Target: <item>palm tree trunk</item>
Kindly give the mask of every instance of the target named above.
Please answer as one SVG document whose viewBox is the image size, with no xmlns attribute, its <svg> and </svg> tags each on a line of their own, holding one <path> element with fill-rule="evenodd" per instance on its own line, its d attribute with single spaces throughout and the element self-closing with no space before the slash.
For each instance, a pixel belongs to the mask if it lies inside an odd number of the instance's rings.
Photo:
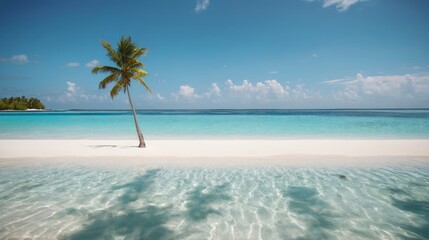
<svg viewBox="0 0 429 240">
<path fill-rule="evenodd" d="M 130 95 L 128 87 L 126 89 L 128 96 L 129 102 L 131 106 L 133 113 L 136 129 L 139 140 L 139 148 L 145 148 L 146 146 L 143 135 L 140 129 L 137 118 L 135 109 L 134 108 Z"/>
</svg>

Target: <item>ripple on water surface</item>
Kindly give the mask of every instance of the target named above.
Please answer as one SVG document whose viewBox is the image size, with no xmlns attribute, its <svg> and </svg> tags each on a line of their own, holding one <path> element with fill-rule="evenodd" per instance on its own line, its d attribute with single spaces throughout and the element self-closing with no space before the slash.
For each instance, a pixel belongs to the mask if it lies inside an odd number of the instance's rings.
<svg viewBox="0 0 429 240">
<path fill-rule="evenodd" d="M 301 168 L 275 167 L 209 168 L 174 167 L 160 168 L 121 168 L 117 169 L 89 166 L 37 165 L 4 165 L 0 170 L 0 239 L 8 238 L 79 239 L 108 239 L 128 237 L 132 239 L 369 239 L 428 239 L 429 233 L 429 166 L 413 166 Z"/>
</svg>

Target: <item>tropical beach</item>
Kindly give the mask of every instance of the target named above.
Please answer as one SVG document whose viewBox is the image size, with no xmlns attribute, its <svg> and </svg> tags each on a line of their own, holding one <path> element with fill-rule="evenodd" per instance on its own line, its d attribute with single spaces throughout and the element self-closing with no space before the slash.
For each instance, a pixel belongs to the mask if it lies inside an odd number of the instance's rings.
<svg viewBox="0 0 429 240">
<path fill-rule="evenodd" d="M 28 113 L 22 112 L 2 112 L 0 139 L 3 157 L 105 157 L 114 156 L 151 158 L 216 157 L 236 157 L 240 158 L 269 157 L 283 157 L 288 155 L 345 156 L 428 156 L 429 110 L 375 110 L 370 110 L 158 110 L 139 111 L 139 117 L 144 119 L 145 134 L 150 140 L 151 147 L 141 151 L 135 147 L 133 124 L 129 111 L 68 111 Z M 62 124 L 68 124 L 65 129 Z"/>
<path fill-rule="evenodd" d="M 0 239 L 154 239 L 270 239 L 429 239 L 429 109 L 428 2 L 424 0 L 405 1 L 345 0 L 243 1 L 203 0 L 169 1 L 111 1 L 101 4 L 97 1 L 44 1 L 32 2 L 15 0 L 2 2 L 0 28 L 2 35 L 0 42 Z"/>
</svg>

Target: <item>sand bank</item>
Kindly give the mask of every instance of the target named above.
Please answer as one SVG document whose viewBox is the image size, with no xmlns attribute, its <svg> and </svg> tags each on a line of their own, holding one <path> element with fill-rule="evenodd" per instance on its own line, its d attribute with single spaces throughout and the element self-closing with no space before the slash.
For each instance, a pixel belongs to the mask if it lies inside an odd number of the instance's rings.
<svg viewBox="0 0 429 240">
<path fill-rule="evenodd" d="M 429 139 L 417 139 L 415 140 L 148 140 L 146 149 L 138 149 L 136 140 L 0 140 L 0 158 L 29 158 L 34 157 L 38 158 L 51 157 L 135 157 L 144 159 L 169 157 L 192 158 L 258 158 L 293 155 L 306 156 L 318 155 L 333 156 L 365 157 L 370 156 L 406 156 L 429 157 Z"/>
</svg>

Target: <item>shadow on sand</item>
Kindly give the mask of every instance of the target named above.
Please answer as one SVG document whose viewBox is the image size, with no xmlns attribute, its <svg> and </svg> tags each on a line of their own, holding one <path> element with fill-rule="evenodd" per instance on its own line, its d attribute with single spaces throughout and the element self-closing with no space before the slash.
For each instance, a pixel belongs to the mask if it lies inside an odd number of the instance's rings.
<svg viewBox="0 0 429 240">
<path fill-rule="evenodd" d="M 138 148 L 138 147 L 137 143 L 136 145 L 118 145 L 110 144 L 106 144 L 104 145 L 87 145 L 88 147 L 95 148 L 120 148 L 125 149 L 134 148 Z"/>
<path fill-rule="evenodd" d="M 89 147 L 96 148 L 115 148 L 119 146 L 115 145 L 89 145 Z"/>
</svg>

